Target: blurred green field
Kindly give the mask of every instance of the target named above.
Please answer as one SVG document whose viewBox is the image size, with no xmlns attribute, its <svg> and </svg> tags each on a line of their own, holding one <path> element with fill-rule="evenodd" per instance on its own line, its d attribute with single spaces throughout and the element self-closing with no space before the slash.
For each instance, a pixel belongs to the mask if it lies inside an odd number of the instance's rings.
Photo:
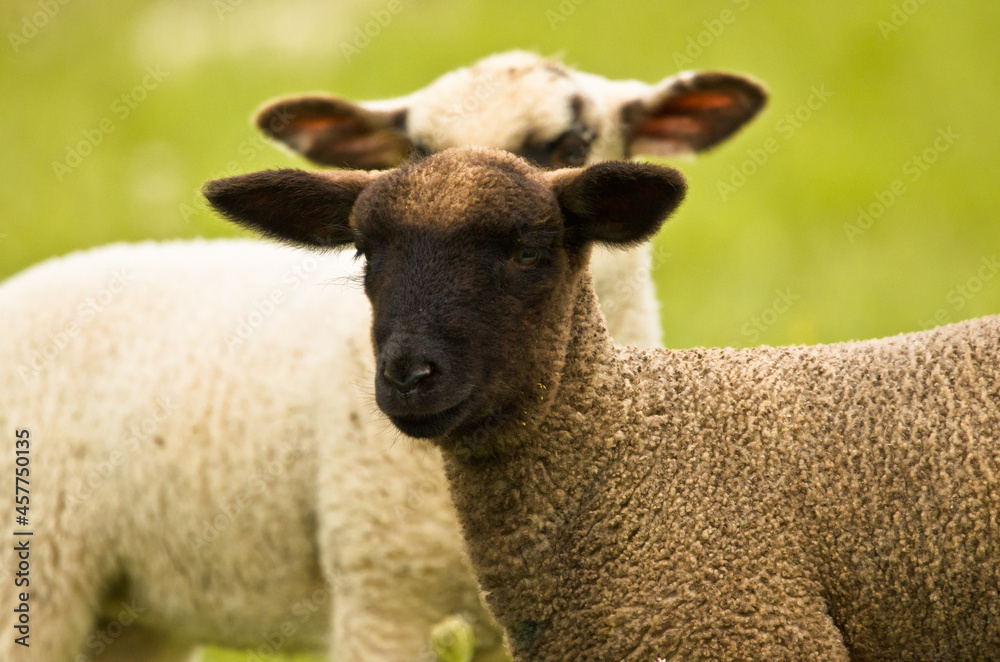
<svg viewBox="0 0 1000 662">
<path fill-rule="evenodd" d="M 1000 105 L 1000 4 L 905 1 L 763 3 L 752 0 L 716 0 L 696 3 L 587 0 L 488 3 L 459 0 L 403 0 L 403 10 L 358 52 L 347 58 L 342 49 L 385 0 L 279 1 L 50 2 L 58 11 L 47 15 L 40 0 L 8 0 L 1 9 L 7 43 L 0 48 L 0 152 L 0 278 L 53 255 L 115 241 L 232 235 L 233 227 L 208 213 L 196 191 L 211 176 L 305 163 L 263 144 L 247 122 L 251 111 L 265 99 L 294 91 L 327 90 L 356 100 L 401 95 L 485 54 L 516 47 L 560 55 L 571 65 L 603 75 L 655 81 L 680 69 L 725 68 L 749 73 L 769 84 L 772 96 L 767 111 L 735 140 L 698 161 L 677 163 L 691 182 L 688 202 L 657 239 L 656 279 L 661 293 L 666 343 L 672 347 L 830 342 L 917 330 L 933 324 L 1000 312 L 1000 224 L 996 220 L 997 109 Z"/>
</svg>

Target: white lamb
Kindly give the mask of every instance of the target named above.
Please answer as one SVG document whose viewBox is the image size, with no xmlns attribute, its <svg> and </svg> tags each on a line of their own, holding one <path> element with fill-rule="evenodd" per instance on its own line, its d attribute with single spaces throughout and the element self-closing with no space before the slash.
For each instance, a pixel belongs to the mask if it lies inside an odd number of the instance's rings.
<svg viewBox="0 0 1000 662">
<path fill-rule="evenodd" d="M 179 660 L 201 643 L 247 648 L 260 652 L 327 651 L 332 660 L 400 661 L 431 659 L 431 625 L 454 613 L 462 614 L 476 629 L 476 661 L 506 660 L 499 631 L 479 601 L 437 451 L 399 435 L 379 416 L 372 402 L 368 302 L 359 289 L 343 285 L 358 273 L 349 257 L 315 255 L 253 241 L 227 240 L 115 245 L 48 261 L 10 279 L 0 289 L 4 341 L 0 346 L 1 429 L 12 441 L 16 431 L 29 430 L 30 474 L 29 539 L 6 530 L 3 560 L 10 574 L 18 571 L 17 545 L 30 541 L 26 627 L 19 633 L 21 597 L 9 586 L 0 596 L 0 661 Z M 523 154 L 539 145 L 539 161 L 592 161 L 616 155 L 700 150 L 725 138 L 755 113 L 764 98 L 756 84 L 734 76 L 688 74 L 653 86 L 605 81 L 523 53 L 513 52 L 450 74 L 412 96 L 394 114 L 328 99 L 330 113 L 315 99 L 282 102 L 260 116 L 287 122 L 281 131 L 271 131 L 316 158 L 318 146 L 374 156 L 392 126 L 401 149 L 373 167 L 388 167 L 415 147 L 432 152 L 462 141 L 509 147 L 519 135 Z M 610 327 L 619 339 L 656 344 L 660 331 L 645 254 L 618 253 L 611 272 L 625 287 L 605 287 L 604 303 L 611 306 Z M 0 490 L 14 495 L 14 453 L 0 459 Z M 461 107 L 470 94 L 481 102 L 450 124 L 444 108 Z M 358 125 L 346 133 L 318 128 L 333 117 Z M 19 646 L 11 634 L 27 634 L 30 647 Z"/>
<path fill-rule="evenodd" d="M 412 153 L 427 154 L 458 146 L 491 146 L 520 155 L 546 167 L 568 167 L 637 155 L 678 156 L 707 150 L 728 138 L 761 110 L 767 100 L 764 86 L 748 77 L 719 72 L 683 72 L 652 85 L 633 80 L 618 81 L 576 71 L 558 62 L 521 50 L 495 55 L 445 75 L 420 90 L 401 98 L 357 104 L 321 93 L 283 98 L 263 106 L 255 121 L 267 135 L 318 164 L 365 169 L 382 169 L 396 166 Z M 609 325 L 619 342 L 645 347 L 660 346 L 662 333 L 658 300 L 650 277 L 652 247 L 646 244 L 627 252 L 598 248 L 592 260 L 591 273 Z"/>
</svg>

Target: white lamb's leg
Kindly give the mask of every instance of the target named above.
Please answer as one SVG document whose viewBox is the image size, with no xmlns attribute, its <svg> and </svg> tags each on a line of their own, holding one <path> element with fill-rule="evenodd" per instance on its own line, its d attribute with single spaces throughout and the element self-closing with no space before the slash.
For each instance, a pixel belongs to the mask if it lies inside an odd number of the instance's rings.
<svg viewBox="0 0 1000 662">
<path fill-rule="evenodd" d="M 342 582 L 337 594 L 334 608 L 330 660 L 360 660 L 375 662 L 439 662 L 432 648 L 432 630 L 440 621 L 446 605 L 454 605 L 459 615 L 473 623 L 477 646 L 473 660 L 477 662 L 504 662 L 510 659 L 503 650 L 500 636 L 491 619 L 475 604 L 462 605 L 465 596 L 476 594 L 472 587 L 445 579 L 440 568 L 411 568 L 417 576 L 389 576 L 380 568 L 378 559 L 372 559 L 377 564 L 365 570 L 352 572 L 350 579 Z M 402 567 L 396 558 L 390 562 L 395 571 Z"/>
<path fill-rule="evenodd" d="M 201 651 L 187 643 L 177 642 L 159 633 L 152 632 L 136 625 L 124 629 L 121 635 L 115 639 L 101 655 L 89 655 L 96 662 L 198 662 L 201 658 Z"/>
<path fill-rule="evenodd" d="M 52 527 L 35 528 L 30 544 L 30 586 L 26 589 L 30 629 L 27 648 L 15 643 L 19 615 L 14 609 L 20 606 L 20 591 L 10 590 L 0 591 L 0 660 L 15 662 L 74 662 L 81 651 L 93 626 L 103 582 L 99 567 L 82 533 L 73 527 L 60 528 L 58 544 L 54 538 Z M 23 539 L 4 536 L 4 554 L 16 554 L 12 550 Z"/>
<path fill-rule="evenodd" d="M 459 599 L 448 585 L 456 573 L 460 574 L 466 569 L 446 567 L 456 554 L 448 548 L 458 540 L 457 531 L 442 531 L 435 522 L 428 522 L 421 511 L 439 507 L 441 496 L 448 497 L 443 484 L 426 482 L 424 463 L 409 449 L 412 439 L 393 440 L 394 435 L 385 436 L 386 447 L 346 463 L 321 462 L 321 473 L 331 469 L 318 483 L 339 488 L 322 490 L 320 497 L 323 525 L 320 530 L 322 563 L 325 577 L 334 588 L 330 660 L 337 662 L 344 660 L 363 660 L 367 662 L 432 662 L 430 628 L 448 614 L 449 606 Z M 339 466 L 350 467 L 351 475 L 338 474 Z M 397 478 L 388 483 L 383 477 L 389 473 Z"/>
<path fill-rule="evenodd" d="M 332 627 L 332 644 L 329 656 L 330 661 L 351 660 L 378 662 L 433 662 L 429 634 L 430 626 L 423 614 L 409 613 L 394 603 L 391 597 L 398 584 L 386 578 L 381 582 L 374 571 L 369 573 L 368 581 L 355 581 L 356 577 L 343 583 L 337 594 Z"/>
<path fill-rule="evenodd" d="M 343 430 L 335 443 L 320 445 L 319 480 L 320 559 L 325 577 L 334 590 L 330 659 L 335 662 L 358 660 L 369 662 L 434 662 L 430 636 L 433 626 L 453 613 L 462 614 L 476 627 L 482 609 L 475 581 L 463 558 L 460 529 L 450 500 L 439 452 L 424 443 L 398 435 L 385 421 L 375 416 L 365 420 L 355 417 L 357 436 Z M 357 396 L 367 397 L 362 389 Z"/>
</svg>

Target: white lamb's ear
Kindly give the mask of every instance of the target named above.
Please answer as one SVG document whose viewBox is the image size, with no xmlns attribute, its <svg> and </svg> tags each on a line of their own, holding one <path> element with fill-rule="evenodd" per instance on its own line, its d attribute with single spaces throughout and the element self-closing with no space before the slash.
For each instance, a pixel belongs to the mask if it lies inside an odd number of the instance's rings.
<svg viewBox="0 0 1000 662">
<path fill-rule="evenodd" d="M 355 237 L 350 218 L 354 204 L 361 193 L 380 174 L 362 171 L 310 172 L 291 169 L 258 172 L 210 181 L 203 186 L 202 193 L 214 209 L 231 221 L 270 237 L 295 244 L 322 247 L 336 247 L 352 243 Z"/>
<path fill-rule="evenodd" d="M 393 108 L 382 109 L 360 105 L 328 95 L 312 95 L 281 98 L 264 105 L 255 116 L 255 125 L 269 137 L 284 144 L 317 164 L 363 170 L 392 168 L 404 160 L 413 149 L 413 144 L 406 132 L 408 107 L 403 105 Z"/>
<path fill-rule="evenodd" d="M 748 77 L 720 72 L 685 72 L 666 79 L 655 85 L 647 96 L 625 103 L 621 111 L 621 119 L 628 156 L 639 154 L 669 156 L 699 152 L 713 147 L 729 137 L 750 120 L 764 107 L 768 93 L 762 84 Z"/>
<path fill-rule="evenodd" d="M 587 167 L 546 172 L 541 176 L 554 192 L 564 219 L 567 236 L 588 242 L 597 242 L 614 246 L 631 246 L 646 240 L 655 234 L 669 215 L 680 205 L 686 193 L 686 183 L 682 174 L 673 168 L 634 161 L 605 161 Z"/>
</svg>

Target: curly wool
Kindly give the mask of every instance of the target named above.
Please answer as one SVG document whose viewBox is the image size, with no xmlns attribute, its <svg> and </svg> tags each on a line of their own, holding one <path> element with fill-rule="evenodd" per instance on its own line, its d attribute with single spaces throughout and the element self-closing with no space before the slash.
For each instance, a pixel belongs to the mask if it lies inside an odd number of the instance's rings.
<svg viewBox="0 0 1000 662">
<path fill-rule="evenodd" d="M 29 427 L 42 452 L 36 462 L 46 487 L 37 493 L 39 528 L 38 620 L 67 624 L 30 652 L 45 661 L 65 659 L 83 640 L 85 652 L 105 656 L 136 645 L 136 657 L 169 656 L 197 641 L 256 647 L 278 640 L 282 650 L 319 650 L 328 642 L 333 658 L 404 660 L 427 647 L 431 624 L 456 610 L 475 621 L 482 654 L 503 659 L 495 629 L 478 603 L 474 580 L 462 562 L 460 538 L 436 453 L 396 436 L 375 418 L 367 390 L 370 380 L 367 301 L 353 294 L 337 294 L 317 275 L 272 314 L 269 298 L 298 260 L 293 253 L 239 242 L 114 247 L 47 262 L 0 287 L 0 317 L 6 321 L 0 388 L 13 395 L 0 411 L 0 424 Z M 516 147 L 507 140 L 554 139 L 573 123 L 574 100 L 591 99 L 579 108 L 601 133 L 589 159 L 621 158 L 631 151 L 619 122 L 624 105 L 657 107 L 673 92 L 700 90 L 699 75 L 690 71 L 652 86 L 636 81 L 609 81 L 530 54 L 514 52 L 453 72 L 414 96 L 409 125 L 431 150 L 474 136 L 477 143 Z M 649 346 L 660 344 L 659 310 L 650 275 L 651 255 L 646 247 L 630 252 L 602 252 L 593 266 L 611 327 L 623 342 Z M 744 79 L 738 94 L 739 117 L 707 125 L 710 140 L 700 133 L 672 141 L 671 151 L 700 151 L 724 139 L 758 112 L 766 95 L 757 83 Z M 106 651 L 90 631 L 103 599 L 115 603 L 102 616 L 117 619 L 121 602 L 134 598 L 144 610 L 140 622 Z M 496 78 L 480 117 L 438 130 L 442 112 Z M 102 292 L 116 264 L 140 275 L 97 316 L 86 300 Z M 244 343 L 238 320 L 256 315 L 263 322 Z M 76 325 L 82 334 L 63 347 L 53 339 Z M 0 630 L 11 616 L 7 594 L 0 596 Z M 339 610 L 329 615 L 329 594 L 336 592 Z M 317 315 L 332 306 L 355 314 Z M 295 629 L 292 635 L 274 636 L 284 624 Z M 265 478 L 275 461 L 280 479 Z M 708 74 L 708 85 L 718 85 L 720 74 Z M 396 108 L 393 100 L 368 106 Z"/>
<path fill-rule="evenodd" d="M 893 338 L 822 346 L 745 349 L 642 350 L 612 346 L 588 284 L 583 286 L 571 323 L 572 334 L 548 413 L 539 427 L 505 426 L 496 432 L 515 451 L 492 463 L 464 463 L 446 452 L 446 466 L 475 568 L 494 614 L 506 628 L 516 660 L 963 660 L 1000 658 L 1000 354 L 1000 317 L 989 317 Z"/>
</svg>

